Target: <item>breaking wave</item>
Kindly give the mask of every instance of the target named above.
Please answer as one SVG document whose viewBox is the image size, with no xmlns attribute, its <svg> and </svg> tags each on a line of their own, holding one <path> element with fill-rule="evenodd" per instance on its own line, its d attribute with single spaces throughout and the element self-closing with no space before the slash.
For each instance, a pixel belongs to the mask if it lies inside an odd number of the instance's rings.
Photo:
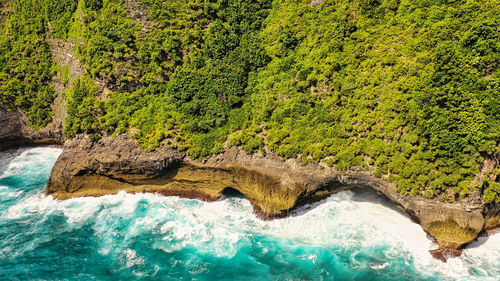
<svg viewBox="0 0 500 281">
<path fill-rule="evenodd" d="M 424 231 L 407 216 L 374 192 L 366 190 L 340 192 L 316 204 L 302 207 L 287 218 L 263 222 L 253 214 L 249 201 L 242 197 L 226 197 L 211 203 L 153 194 L 132 194 L 122 193 L 96 198 L 78 198 L 61 201 L 42 195 L 52 167 L 62 150 L 51 148 L 15 149 L 0 155 L 0 262 L 4 279 L 97 280 L 193 280 L 462 280 L 497 280 L 500 275 L 500 235 L 480 238 L 466 249 L 461 257 L 451 259 L 446 263 L 433 259 L 428 250 L 437 247 Z"/>
</svg>

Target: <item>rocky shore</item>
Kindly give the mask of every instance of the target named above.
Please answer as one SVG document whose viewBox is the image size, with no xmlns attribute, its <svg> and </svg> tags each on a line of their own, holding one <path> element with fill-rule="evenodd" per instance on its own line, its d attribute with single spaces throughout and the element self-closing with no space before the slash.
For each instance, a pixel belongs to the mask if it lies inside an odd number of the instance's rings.
<svg viewBox="0 0 500 281">
<path fill-rule="evenodd" d="M 122 190 L 133 193 L 138 192 L 159 193 L 168 196 L 178 196 L 210 201 L 218 199 L 228 192 L 239 192 L 246 196 L 254 207 L 254 211 L 261 219 L 270 219 L 286 217 L 291 210 L 305 204 L 318 201 L 333 193 L 352 188 L 363 187 L 372 188 L 402 208 L 428 233 L 436 239 L 440 249 L 430 251 L 434 257 L 444 261 L 450 257 L 460 255 L 463 247 L 482 233 L 493 233 L 500 225 L 500 206 L 496 204 L 483 204 L 479 193 L 451 202 L 442 202 L 436 199 L 429 199 L 419 196 L 404 196 L 397 192 L 393 184 L 385 180 L 374 177 L 369 169 L 360 169 L 343 173 L 332 168 L 311 164 L 303 166 L 295 158 L 284 161 L 272 153 L 249 155 L 235 147 L 226 149 L 224 153 L 210 157 L 202 162 L 191 159 L 181 152 L 162 148 L 149 152 L 140 149 L 136 142 L 126 135 L 122 135 L 115 138 L 104 137 L 97 141 L 92 140 L 87 136 L 81 135 L 64 143 L 64 150 L 54 167 L 45 192 L 57 199 L 64 199 L 86 196 L 99 196 L 117 193 Z M 36 131 L 29 126 L 25 116 L 20 111 L 10 111 L 0 108 L 0 124 L 6 124 L 0 128 L 0 150 L 22 145 L 63 144 L 62 128 L 64 124 L 56 117 L 46 128 Z"/>
<path fill-rule="evenodd" d="M 29 123 L 24 114 L 20 110 L 12 111 L 5 110 L 0 104 L 0 151 L 13 147 L 16 147 L 22 145 L 35 145 L 58 144 L 63 144 L 63 134 L 62 136 L 63 122 L 58 118 L 54 118 L 52 122 L 48 124 L 48 126 L 37 131 L 28 125 Z"/>
<path fill-rule="evenodd" d="M 433 256 L 444 261 L 449 257 L 459 255 L 466 244 L 472 241 L 482 232 L 500 226 L 500 207 L 496 205 L 483 205 L 479 193 L 451 203 L 417 196 L 404 196 L 397 192 L 394 185 L 382 179 L 374 177 L 370 171 L 362 169 L 343 173 L 332 168 L 309 164 L 303 167 L 295 158 L 284 161 L 271 153 L 249 155 L 235 147 L 229 148 L 224 153 L 210 157 L 202 162 L 190 159 L 182 152 L 161 148 L 151 152 L 146 152 L 139 148 L 136 142 L 125 135 L 116 138 L 104 137 L 97 141 L 93 141 L 87 136 L 80 136 L 64 143 L 64 150 L 54 167 L 45 193 L 57 199 L 64 199 L 83 196 L 98 196 L 117 193 L 122 190 L 133 193 L 138 192 L 149 192 L 208 200 L 216 200 L 228 192 L 236 190 L 246 196 L 253 206 L 256 214 L 263 219 L 270 219 L 284 217 L 293 209 L 304 204 L 320 200 L 335 192 L 358 187 L 369 187 L 384 195 L 407 212 L 428 233 L 436 239 L 440 249 L 431 251 Z"/>
</svg>

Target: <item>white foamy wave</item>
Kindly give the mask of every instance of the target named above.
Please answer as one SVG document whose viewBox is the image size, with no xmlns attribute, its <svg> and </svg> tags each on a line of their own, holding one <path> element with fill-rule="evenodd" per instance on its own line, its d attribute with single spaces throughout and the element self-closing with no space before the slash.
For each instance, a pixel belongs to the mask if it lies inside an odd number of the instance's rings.
<svg viewBox="0 0 500 281">
<path fill-rule="evenodd" d="M 9 152 L 1 154 L 1 163 L 8 163 L 0 168 L 0 178 L 14 175 L 25 174 L 31 172 L 44 172 L 52 167 L 54 163 L 62 152 L 62 149 L 46 147 L 36 147 L 34 148 L 22 148 Z"/>
<path fill-rule="evenodd" d="M 464 250 L 463 255 L 458 259 L 470 268 L 470 272 L 474 272 L 477 275 L 482 275 L 475 280 L 499 280 L 500 276 L 500 233 L 498 233 L 489 237 L 481 237 L 476 241 L 472 243 Z M 467 280 L 465 277 L 461 280 Z M 475 279 L 468 279 L 473 280 Z"/>
<path fill-rule="evenodd" d="M 41 193 L 37 193 L 37 194 L 24 198 L 19 201 L 14 205 L 9 207 L 6 212 L 5 216 L 7 219 L 16 220 L 21 218 L 30 216 L 36 214 L 41 214 L 46 215 L 51 213 L 55 210 L 56 204 L 52 197 L 46 197 Z"/>
<path fill-rule="evenodd" d="M 430 255 L 429 250 L 436 247 L 419 225 L 412 222 L 410 218 L 393 208 L 385 207 L 381 199 L 373 198 L 369 201 L 353 201 L 354 194 L 350 190 L 332 196 L 306 212 L 284 219 L 271 221 L 261 221 L 252 214 L 252 208 L 247 199 L 234 198 L 212 203 L 200 203 L 192 208 L 186 208 L 184 199 L 171 198 L 167 205 L 169 210 L 158 217 L 150 218 L 152 225 L 159 226 L 165 243 L 158 242 L 157 247 L 169 252 L 189 247 L 208 252 L 218 256 L 234 256 L 242 244 L 246 243 L 256 234 L 263 234 L 291 240 L 300 245 L 327 247 L 338 244 L 343 248 L 354 248 L 368 249 L 381 245 L 387 245 L 387 249 L 381 259 L 408 255 L 407 263 L 412 263 L 420 272 L 432 275 L 440 275 L 450 280 L 471 280 L 471 273 L 482 266 L 476 262 L 482 260 L 483 251 L 488 251 L 492 257 L 486 259 L 493 262 L 485 267 L 489 268 L 481 279 L 488 280 L 498 275 L 498 251 L 494 247 L 496 238 L 490 237 L 489 242 L 479 246 L 480 252 L 476 248 L 467 249 L 462 257 L 451 259 L 447 264 L 437 260 Z M 161 223 L 163 217 L 174 212 L 178 218 Z M 381 263 L 385 269 L 388 263 Z"/>
<path fill-rule="evenodd" d="M 349 190 L 333 195 L 320 203 L 302 208 L 287 218 L 270 221 L 262 221 L 253 214 L 249 201 L 243 198 L 229 198 L 211 203 L 152 194 L 128 194 L 124 192 L 97 198 L 78 198 L 61 201 L 38 194 L 25 198 L 6 210 L 5 218 L 18 219 L 41 213 L 45 217 L 57 212 L 65 216 L 68 228 L 79 227 L 86 222 L 90 224 L 99 242 L 99 252 L 104 255 L 116 252 L 123 257 L 126 267 L 138 266 L 146 261 L 131 249 L 131 244 L 145 236 L 154 237 L 150 247 L 171 253 L 187 248 L 219 257 L 234 257 L 243 245 L 257 242 L 253 236 L 262 235 L 289 240 L 296 245 L 320 247 L 342 251 L 351 250 L 352 265 L 380 270 L 391 266 L 391 260 L 404 257 L 406 264 L 413 266 L 424 275 L 439 275 L 448 280 L 497 280 L 500 275 L 500 234 L 485 238 L 481 238 L 466 249 L 461 257 L 450 259 L 447 264 L 437 260 L 430 255 L 429 250 L 436 247 L 419 225 L 412 222 L 410 218 L 395 208 L 388 207 L 385 202 L 374 194 L 360 195 Z M 383 251 L 366 264 L 358 260 L 364 251 L 382 246 Z M 303 259 L 316 260 L 317 256 L 308 254 Z M 263 254 L 268 250 L 264 247 L 260 247 Z M 202 266 L 193 270 L 206 270 Z"/>
<path fill-rule="evenodd" d="M 135 250 L 131 249 L 126 249 L 122 252 L 123 254 L 122 256 L 125 261 L 125 264 L 127 268 L 129 268 L 135 265 L 139 265 L 144 264 L 144 258 L 142 257 L 138 257 Z"/>
</svg>

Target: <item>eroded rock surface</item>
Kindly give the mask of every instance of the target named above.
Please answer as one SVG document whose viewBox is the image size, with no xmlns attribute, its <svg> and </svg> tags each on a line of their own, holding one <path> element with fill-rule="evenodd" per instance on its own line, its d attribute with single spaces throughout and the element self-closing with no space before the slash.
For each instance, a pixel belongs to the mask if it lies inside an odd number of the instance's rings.
<svg viewBox="0 0 500 281">
<path fill-rule="evenodd" d="M 371 187 L 399 205 L 419 223 L 423 229 L 437 240 L 440 249 L 431 252 L 435 257 L 442 260 L 460 254 L 464 245 L 473 240 L 487 227 L 494 227 L 498 224 L 499 206 L 483 206 L 478 194 L 456 202 L 448 203 L 416 196 L 404 196 L 397 192 L 394 185 L 382 179 L 376 178 L 367 170 L 357 170 L 346 173 L 339 172 L 332 168 L 310 165 L 302 166 L 298 161 L 291 159 L 284 161 L 269 152 L 265 157 L 259 154 L 249 155 L 237 148 L 228 148 L 225 153 L 214 156 L 203 162 L 188 159 L 183 153 L 160 148 L 151 152 L 145 152 L 138 147 L 137 143 L 125 135 L 114 138 L 106 137 L 94 142 L 87 136 L 81 136 L 65 143 L 63 152 L 54 167 L 45 193 L 59 199 L 83 196 L 97 196 L 116 193 L 122 190 L 129 192 L 150 192 L 209 200 L 215 200 L 221 197 L 226 189 L 234 189 L 245 195 L 253 205 L 255 211 L 261 218 L 268 219 L 286 216 L 289 211 L 303 204 L 320 200 L 335 192 L 356 187 Z"/>
<path fill-rule="evenodd" d="M 9 111 L 5 109 L 0 105 L 0 151 L 13 147 L 25 144 L 62 144 L 63 140 L 62 132 L 63 128 L 63 123 L 60 119 L 54 118 L 52 122 L 48 126 L 37 131 L 30 127 L 27 119 L 21 111 Z"/>
</svg>

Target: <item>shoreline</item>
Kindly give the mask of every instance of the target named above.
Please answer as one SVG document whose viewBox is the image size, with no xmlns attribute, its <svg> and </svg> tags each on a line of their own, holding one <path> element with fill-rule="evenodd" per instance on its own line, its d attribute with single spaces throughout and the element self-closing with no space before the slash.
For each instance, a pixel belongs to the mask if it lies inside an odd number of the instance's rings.
<svg viewBox="0 0 500 281">
<path fill-rule="evenodd" d="M 235 147 L 227 148 L 223 153 L 206 158 L 202 162 L 190 159 L 182 152 L 161 148 L 147 153 L 138 147 L 137 143 L 126 135 L 120 135 L 115 138 L 105 137 L 95 141 L 82 134 L 74 139 L 65 142 L 64 149 L 53 169 L 45 194 L 61 199 L 84 196 L 97 196 L 116 193 L 120 190 L 131 192 L 145 192 L 158 193 L 169 196 L 174 195 L 189 198 L 198 198 L 205 201 L 212 201 L 221 198 L 227 189 L 233 189 L 246 196 L 252 205 L 257 216 L 265 220 L 285 217 L 304 204 L 317 202 L 339 191 L 360 187 L 371 188 L 388 199 L 403 210 L 429 234 L 436 239 L 440 249 L 432 252 L 435 257 L 444 261 L 449 257 L 457 256 L 467 244 L 475 239 L 484 229 L 486 218 L 496 222 L 496 214 L 492 213 L 493 219 L 482 213 L 484 207 L 476 197 L 469 197 L 449 203 L 417 196 L 406 196 L 398 193 L 395 185 L 383 179 L 376 178 L 368 169 L 356 169 L 346 172 L 340 172 L 330 167 L 321 167 L 317 164 L 302 165 L 295 159 L 284 160 L 269 152 L 265 156 L 259 153 L 250 155 Z"/>
<path fill-rule="evenodd" d="M 398 193 L 393 185 L 383 180 L 374 178 L 369 171 L 357 170 L 346 173 L 340 173 L 329 167 L 320 169 L 318 165 L 311 164 L 303 166 L 292 159 L 282 160 L 271 154 L 263 155 L 249 155 L 236 148 L 227 149 L 224 153 L 210 157 L 203 162 L 188 159 L 182 153 L 170 151 L 145 152 L 138 148 L 135 142 L 125 135 L 112 139 L 107 138 L 103 141 L 90 141 L 87 136 L 81 136 L 74 140 L 67 141 L 64 145 L 32 143 L 28 145 L 21 144 L 17 147 L 36 147 L 63 148 L 63 152 L 55 164 L 44 195 L 53 195 L 54 199 L 64 199 L 89 196 L 95 197 L 117 193 L 121 190 L 131 193 L 156 193 L 166 196 L 176 196 L 210 202 L 219 200 L 227 189 L 233 189 L 244 195 L 250 202 L 257 217 L 263 220 L 270 220 L 284 218 L 307 204 L 314 204 L 340 191 L 352 189 L 367 188 L 374 190 L 378 195 L 384 197 L 418 224 L 438 243 L 439 248 L 431 252 L 435 258 L 446 261 L 448 257 L 458 256 L 464 248 L 483 232 L 489 232 L 484 226 L 484 220 L 488 214 L 481 214 L 479 210 L 471 212 L 464 210 L 461 202 L 446 203 L 417 196 L 404 196 Z M 493 221 L 499 219 L 493 215 Z M 470 223 L 477 226 L 470 227 Z"/>
</svg>

